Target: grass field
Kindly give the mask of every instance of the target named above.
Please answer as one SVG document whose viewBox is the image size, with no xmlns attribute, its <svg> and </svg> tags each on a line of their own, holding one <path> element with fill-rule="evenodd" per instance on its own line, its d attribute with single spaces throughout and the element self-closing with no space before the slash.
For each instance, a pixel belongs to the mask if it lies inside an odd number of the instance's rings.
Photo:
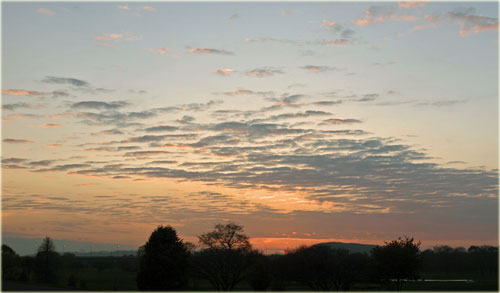
<svg viewBox="0 0 500 293">
<path fill-rule="evenodd" d="M 72 290 L 97 291 L 137 291 L 136 280 L 136 273 L 115 267 L 106 269 L 86 268 L 81 269 L 75 274 L 76 286 L 69 286 L 68 281 L 70 274 L 68 273 L 61 275 L 56 284 L 52 284 L 49 286 L 60 288 L 66 288 Z M 445 282 L 435 281 L 416 281 L 406 282 L 403 288 L 404 291 L 498 291 L 498 282 L 496 278 L 492 277 L 486 278 L 479 275 L 462 274 L 458 273 L 451 274 L 441 273 L 428 273 L 421 276 L 425 279 L 441 280 L 448 279 L 472 279 L 474 282 L 449 281 Z M 268 290 L 291 291 L 311 291 L 311 289 L 299 283 L 291 282 L 279 286 L 274 282 Z M 211 285 L 207 280 L 201 279 L 190 279 L 188 291 L 212 291 L 213 289 Z M 350 289 L 353 291 L 385 291 L 386 289 L 375 283 L 357 283 Z M 242 281 L 235 289 L 235 291 L 252 291 L 252 289 L 246 281 Z M 35 282 L 28 282 L 24 284 L 37 285 L 45 285 Z"/>
</svg>

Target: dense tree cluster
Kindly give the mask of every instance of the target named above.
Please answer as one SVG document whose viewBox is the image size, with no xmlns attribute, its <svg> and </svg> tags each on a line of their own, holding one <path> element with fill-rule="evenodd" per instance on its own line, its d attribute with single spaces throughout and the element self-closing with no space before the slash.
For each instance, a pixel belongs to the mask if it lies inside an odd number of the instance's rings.
<svg viewBox="0 0 500 293">
<path fill-rule="evenodd" d="M 188 261 L 189 253 L 182 240 L 180 240 L 175 229 L 169 226 L 164 227 L 160 226 L 152 233 L 148 241 L 141 250 L 139 262 L 139 271 L 137 277 L 137 285 L 139 290 L 152 290 L 156 291 L 175 290 L 181 289 L 185 287 L 188 281 L 187 277 Z"/>
</svg>

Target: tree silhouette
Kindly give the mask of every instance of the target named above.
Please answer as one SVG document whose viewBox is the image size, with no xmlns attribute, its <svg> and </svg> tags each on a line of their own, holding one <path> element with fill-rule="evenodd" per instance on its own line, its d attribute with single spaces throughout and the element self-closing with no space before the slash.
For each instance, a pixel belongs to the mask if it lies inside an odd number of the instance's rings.
<svg viewBox="0 0 500 293">
<path fill-rule="evenodd" d="M 269 286 L 270 286 L 272 282 L 272 278 L 271 265 L 269 258 L 263 255 L 256 255 L 255 261 L 247 276 L 247 280 L 251 288 L 255 291 L 266 291 Z"/>
<path fill-rule="evenodd" d="M 60 269 L 60 255 L 56 251 L 54 243 L 52 239 L 48 237 L 45 237 L 42 242 L 38 249 L 35 259 L 33 269 L 39 280 L 43 282 L 54 282 L 57 278 L 56 272 Z"/>
<path fill-rule="evenodd" d="M 315 245 L 310 247 L 302 246 L 290 251 L 282 258 L 284 263 L 282 267 L 285 273 L 285 277 L 290 281 L 297 281 L 307 286 L 316 291 L 349 290 L 354 283 L 359 280 L 363 272 L 368 261 L 368 256 L 357 253 L 351 255 L 347 249 L 333 248 L 321 245 Z"/>
<path fill-rule="evenodd" d="M 246 274 L 253 263 L 254 256 L 260 254 L 258 251 L 253 251 L 248 238 L 244 233 L 243 227 L 234 223 L 229 223 L 225 225 L 221 224 L 215 225 L 215 230 L 199 236 L 199 241 L 201 245 L 207 247 L 194 255 L 193 262 L 196 268 L 196 271 L 199 276 L 208 280 L 217 291 L 232 291 L 236 285 L 246 278 Z"/>
<path fill-rule="evenodd" d="M 471 246 L 468 250 L 472 262 L 472 266 L 479 270 L 482 276 L 486 274 L 498 275 L 498 247 L 490 246 Z"/>
<path fill-rule="evenodd" d="M 188 258 L 189 254 L 182 240 L 178 238 L 176 230 L 169 226 L 160 226 L 153 231 L 149 239 L 137 255 L 140 257 L 139 265 L 139 269 L 137 277 L 137 285 L 139 290 L 178 290 L 184 288 L 187 283 Z"/>
<path fill-rule="evenodd" d="M 418 272 L 422 262 L 419 246 L 420 246 L 421 242 L 415 242 L 414 239 L 405 236 L 404 240 L 400 237 L 396 240 L 389 242 L 385 242 L 385 246 L 377 246 L 372 249 L 373 266 L 375 277 L 389 288 L 393 288 L 399 291 L 402 289 L 405 280 L 414 279 L 414 280 L 418 279 Z"/>
<path fill-rule="evenodd" d="M 244 230 L 243 227 L 232 222 L 226 224 L 216 224 L 214 231 L 203 234 L 198 237 L 201 244 L 209 248 L 216 249 L 250 249 L 251 247 L 248 236 L 243 234 Z"/>
<path fill-rule="evenodd" d="M 11 280 L 16 279 L 20 265 L 21 260 L 19 256 L 12 248 L 6 245 L 2 245 L 1 249 L 2 251 L 2 280 Z"/>
</svg>

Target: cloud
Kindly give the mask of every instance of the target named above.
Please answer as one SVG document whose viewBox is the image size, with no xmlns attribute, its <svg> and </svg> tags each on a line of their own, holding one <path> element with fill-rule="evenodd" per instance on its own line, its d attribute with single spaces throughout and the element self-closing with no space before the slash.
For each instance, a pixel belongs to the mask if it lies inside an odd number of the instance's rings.
<svg viewBox="0 0 500 293">
<path fill-rule="evenodd" d="M 193 48 L 188 50 L 188 52 L 194 54 L 210 54 L 229 55 L 234 55 L 234 53 L 229 51 L 216 49 L 206 48 Z"/>
<path fill-rule="evenodd" d="M 85 119 L 79 122 L 91 125 L 116 125 L 121 127 L 142 126 L 139 122 L 130 122 L 137 119 L 144 119 L 151 118 L 163 113 L 167 113 L 185 111 L 189 111 L 198 112 L 205 111 L 212 107 L 222 104 L 223 100 L 211 100 L 206 103 L 192 103 L 168 107 L 156 108 L 135 112 L 124 112 L 116 111 L 115 109 L 125 105 L 124 102 L 115 102 L 103 104 L 105 102 L 99 102 L 96 104 L 92 101 L 83 105 L 86 107 L 99 107 L 99 109 L 107 111 L 97 113 L 91 112 L 80 112 L 75 115 L 78 118 L 82 118 Z"/>
<path fill-rule="evenodd" d="M 101 152 L 115 152 L 118 150 L 114 147 L 98 147 L 96 148 L 90 148 L 84 149 L 84 151 L 88 151 Z"/>
<path fill-rule="evenodd" d="M 130 10 L 129 6 L 127 5 L 118 5 L 117 8 L 119 9 L 126 10 Z"/>
<path fill-rule="evenodd" d="M 102 109 L 109 110 L 120 109 L 130 104 L 128 102 L 122 101 L 108 102 L 110 103 L 98 101 L 81 101 L 83 102 L 79 102 L 72 104 L 71 108 L 76 109 L 95 109 L 99 110 Z"/>
<path fill-rule="evenodd" d="M 338 32 L 342 30 L 342 26 L 336 22 L 334 21 L 330 21 L 326 19 L 324 19 L 320 22 L 322 23 L 321 26 L 325 28 L 331 29 Z"/>
<path fill-rule="evenodd" d="M 156 132 L 173 131 L 178 130 L 179 128 L 174 126 L 160 125 L 161 126 L 157 126 L 146 128 L 145 131 L 148 132 Z"/>
<path fill-rule="evenodd" d="M 358 123 L 362 123 L 362 121 L 357 119 L 349 119 L 333 118 L 329 118 L 331 119 L 327 119 L 323 120 L 323 125 L 328 124 L 338 125 L 339 124 L 349 124 Z"/>
<path fill-rule="evenodd" d="M 287 119 L 302 118 L 316 117 L 327 116 L 331 116 L 332 114 L 328 112 L 323 111 L 307 110 L 309 111 L 294 113 L 285 113 L 277 115 L 274 115 L 266 118 L 253 120 L 252 123 L 268 121 L 275 121 Z"/>
<path fill-rule="evenodd" d="M 58 128 L 62 126 L 61 124 L 47 123 L 49 124 L 44 124 L 40 125 L 40 128 Z"/>
<path fill-rule="evenodd" d="M 290 44 L 297 45 L 303 45 L 307 43 L 303 41 L 299 41 L 286 39 L 268 38 L 260 37 L 258 38 L 244 38 L 244 41 L 247 42 L 273 42 Z"/>
<path fill-rule="evenodd" d="M 284 95 L 280 98 L 268 98 L 269 101 L 275 102 L 274 104 L 268 107 L 265 107 L 260 110 L 263 111 L 269 111 L 278 110 L 286 107 L 290 107 L 295 108 L 300 107 L 304 105 L 304 103 L 299 103 L 298 101 L 306 97 L 305 96 L 297 94 L 298 95 Z"/>
<path fill-rule="evenodd" d="M 48 144 L 48 147 L 51 148 L 56 148 L 61 147 L 64 145 L 60 144 Z"/>
<path fill-rule="evenodd" d="M 176 106 L 157 108 L 151 110 L 156 113 L 156 112 L 165 113 L 183 111 L 204 111 L 212 107 L 212 106 L 216 106 L 221 104 L 224 102 L 221 100 L 210 100 L 209 102 L 205 103 L 197 103 L 185 104 Z"/>
<path fill-rule="evenodd" d="M 20 139 L 3 139 L 3 142 L 7 144 L 24 144 L 33 143 L 33 141 Z"/>
<path fill-rule="evenodd" d="M 349 28 L 345 28 L 340 24 L 339 23 L 334 21 L 330 21 L 324 18 L 321 22 L 321 27 L 341 34 L 342 38 L 346 38 L 346 39 L 351 37 L 354 35 L 355 31 Z"/>
<path fill-rule="evenodd" d="M 55 12 L 46 8 L 38 8 L 37 11 L 39 13 L 47 15 L 55 15 Z"/>
<path fill-rule="evenodd" d="M 231 74 L 236 72 L 236 70 L 227 68 L 220 68 L 213 72 L 215 73 L 223 76 L 227 76 Z"/>
<path fill-rule="evenodd" d="M 475 8 L 457 8 L 447 14 L 450 21 L 457 22 L 461 25 L 459 32 L 460 36 L 465 36 L 471 33 L 478 33 L 487 31 L 492 30 L 498 30 L 498 18 L 495 18 L 477 15 L 475 13 Z"/>
<path fill-rule="evenodd" d="M 27 163 L 31 166 L 42 167 L 42 166 L 44 167 L 50 165 L 54 162 L 56 161 L 54 160 L 42 160 L 40 161 L 34 161 Z"/>
<path fill-rule="evenodd" d="M 192 122 L 196 119 L 194 117 L 186 115 L 185 115 L 180 119 L 175 120 L 179 123 L 183 124 L 187 124 Z"/>
<path fill-rule="evenodd" d="M 323 40 L 319 41 L 319 44 L 323 46 L 334 45 L 338 45 L 342 46 L 349 45 L 352 43 L 348 40 L 344 39 L 337 39 L 333 40 Z"/>
<path fill-rule="evenodd" d="M 76 114 L 76 118 L 81 118 L 85 119 L 79 122 L 84 123 L 90 125 L 116 125 L 122 127 L 133 126 L 133 125 L 137 126 L 139 124 L 129 122 L 138 119 L 145 119 L 154 117 L 158 115 L 158 112 L 152 111 L 128 112 L 123 113 L 116 111 L 107 111 L 99 113 L 85 112 L 80 112 Z"/>
<path fill-rule="evenodd" d="M 2 118 L 2 121 L 8 121 L 18 119 L 36 119 L 41 117 L 40 115 L 32 114 L 24 114 L 16 113 L 14 114 L 10 114 L 8 115 L 4 118 Z"/>
<path fill-rule="evenodd" d="M 57 77 L 51 76 L 47 76 L 40 82 L 55 84 L 69 84 L 78 87 L 88 87 L 89 83 L 85 81 L 73 78 Z"/>
<path fill-rule="evenodd" d="M 162 55 L 167 53 L 168 49 L 169 48 L 148 48 L 148 51 L 152 53 L 159 54 L 161 54 Z"/>
<path fill-rule="evenodd" d="M 347 38 L 351 37 L 354 31 L 350 29 L 343 29 L 341 35 L 343 39 L 327 40 L 303 41 L 291 40 L 287 39 L 267 38 L 245 38 L 244 41 L 247 42 L 257 42 L 261 43 L 268 42 L 275 42 L 279 43 L 290 44 L 299 46 L 308 45 L 319 45 L 323 46 L 328 45 L 350 45 L 351 41 L 347 40 Z"/>
<path fill-rule="evenodd" d="M 409 9 L 412 8 L 419 8 L 424 7 L 427 3 L 423 1 L 401 1 L 399 2 L 398 3 L 398 7 L 401 8 L 405 8 Z"/>
<path fill-rule="evenodd" d="M 67 171 L 69 170 L 82 168 L 86 167 L 90 167 L 90 165 L 88 164 L 80 164 L 76 163 L 78 164 L 68 164 L 58 165 L 52 168 L 46 169 L 40 169 L 33 171 L 36 172 L 54 172 Z"/>
<path fill-rule="evenodd" d="M 124 156 L 129 157 L 147 158 L 152 156 L 159 155 L 167 154 L 171 154 L 171 152 L 165 151 L 138 151 L 134 152 L 128 152 L 124 154 Z"/>
<path fill-rule="evenodd" d="M 329 71 L 335 70 L 337 68 L 326 66 L 321 66 L 307 65 L 300 68 L 313 72 L 317 73 Z"/>
<path fill-rule="evenodd" d="M 164 135 L 143 135 L 145 136 L 135 137 L 129 138 L 121 142 L 142 142 L 140 143 L 149 142 L 156 142 L 164 140 L 167 137 Z"/>
<path fill-rule="evenodd" d="M 19 108 L 30 108 L 31 106 L 29 104 L 20 102 L 22 103 L 5 104 L 2 105 L 2 109 L 5 110 L 15 110 Z"/>
<path fill-rule="evenodd" d="M 27 159 L 21 158 L 2 158 L 2 164 L 14 164 L 21 163 L 27 161 Z"/>
<path fill-rule="evenodd" d="M 367 102 L 377 100 L 375 99 L 379 97 L 379 94 L 373 93 L 369 94 L 365 94 L 360 97 L 362 98 L 356 98 L 359 97 L 355 95 L 353 96 L 347 97 L 350 101 L 359 102 Z"/>
<path fill-rule="evenodd" d="M 311 104 L 319 106 L 326 106 L 337 105 L 342 103 L 342 100 L 337 100 L 335 101 L 320 101 L 311 103 Z"/>
<path fill-rule="evenodd" d="M 123 32 L 125 33 L 110 33 L 106 34 L 94 35 L 94 39 L 99 40 L 97 41 L 102 41 L 105 43 L 100 43 L 103 44 L 109 44 L 104 42 L 110 41 L 118 42 L 123 41 L 136 41 L 142 39 L 142 37 L 140 36 L 135 36 L 127 32 Z"/>
<path fill-rule="evenodd" d="M 341 31 L 341 37 L 345 39 L 351 38 L 355 33 L 355 31 L 349 28 L 345 28 L 345 29 Z"/>
<path fill-rule="evenodd" d="M 156 11 L 156 8 L 154 8 L 150 6 L 145 6 L 144 5 L 143 10 L 149 11 L 153 11 L 152 12 Z"/>
<path fill-rule="evenodd" d="M 360 26 L 373 25 L 379 22 L 391 20 L 401 22 L 409 22 L 416 21 L 417 17 L 413 15 L 407 14 L 397 14 L 395 11 L 395 7 L 390 5 L 384 5 L 382 6 L 372 6 L 365 11 L 365 17 L 363 18 L 354 20 L 353 24 Z"/>
<path fill-rule="evenodd" d="M 231 18 L 231 20 L 240 18 L 239 14 L 235 13 L 236 14 L 231 15 L 230 20 Z"/>
<path fill-rule="evenodd" d="M 28 96 L 45 95 L 50 94 L 49 92 L 45 92 L 33 91 L 18 89 L 3 89 L 2 92 L 3 95 L 8 95 L 17 96 L 21 95 L 24 96 Z"/>
<path fill-rule="evenodd" d="M 265 97 L 273 96 L 275 92 L 269 91 L 264 92 L 260 91 L 255 91 L 246 89 L 242 89 L 240 88 L 231 91 L 227 91 L 221 94 L 223 94 L 229 96 L 248 95 L 257 95 Z"/>
<path fill-rule="evenodd" d="M 120 135 L 124 134 L 123 132 L 117 129 L 108 129 L 110 130 L 105 130 L 92 134 L 95 135 Z"/>
<path fill-rule="evenodd" d="M 290 10 L 282 10 L 281 13 L 282 16 L 289 16 L 294 14 L 294 12 Z"/>
<path fill-rule="evenodd" d="M 283 74 L 284 72 L 280 69 L 272 67 L 260 67 L 262 68 L 257 68 L 246 72 L 246 75 L 260 78 L 273 76 L 279 74 Z"/>
<path fill-rule="evenodd" d="M 444 101 L 440 101 L 430 102 L 429 101 L 421 102 L 417 103 L 416 106 L 430 106 L 441 107 L 452 106 L 458 104 L 467 102 L 467 100 L 442 100 Z"/>
<path fill-rule="evenodd" d="M 359 19 L 353 20 L 353 24 L 360 26 L 364 26 L 374 24 L 376 24 L 376 20 L 373 18 L 362 18 L 364 19 Z"/>
</svg>

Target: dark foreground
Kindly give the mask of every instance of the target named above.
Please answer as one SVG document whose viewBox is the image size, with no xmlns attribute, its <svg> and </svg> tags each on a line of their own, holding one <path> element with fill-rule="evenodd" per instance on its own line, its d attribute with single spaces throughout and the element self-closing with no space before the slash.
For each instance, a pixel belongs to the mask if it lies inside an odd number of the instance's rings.
<svg viewBox="0 0 500 293">
<path fill-rule="evenodd" d="M 215 230 L 199 236 L 201 248 L 178 239 L 175 229 L 169 226 L 157 228 L 146 243 L 137 252 L 122 256 L 95 257 L 79 257 L 71 253 L 58 254 L 51 238 L 46 237 L 40 246 L 36 255 L 19 257 L 12 248 L 2 244 L 2 271 L 3 291 L 68 291 L 72 290 L 87 291 L 393 291 L 498 291 L 498 247 L 488 246 L 472 246 L 468 249 L 439 246 L 420 252 L 420 243 L 409 237 L 400 238 L 363 252 L 353 252 L 348 249 L 333 247 L 327 243 L 310 246 L 303 246 L 286 251 L 284 255 L 265 255 L 260 251 L 252 248 L 241 226 L 231 223 L 225 225 L 217 224 Z"/>
</svg>

